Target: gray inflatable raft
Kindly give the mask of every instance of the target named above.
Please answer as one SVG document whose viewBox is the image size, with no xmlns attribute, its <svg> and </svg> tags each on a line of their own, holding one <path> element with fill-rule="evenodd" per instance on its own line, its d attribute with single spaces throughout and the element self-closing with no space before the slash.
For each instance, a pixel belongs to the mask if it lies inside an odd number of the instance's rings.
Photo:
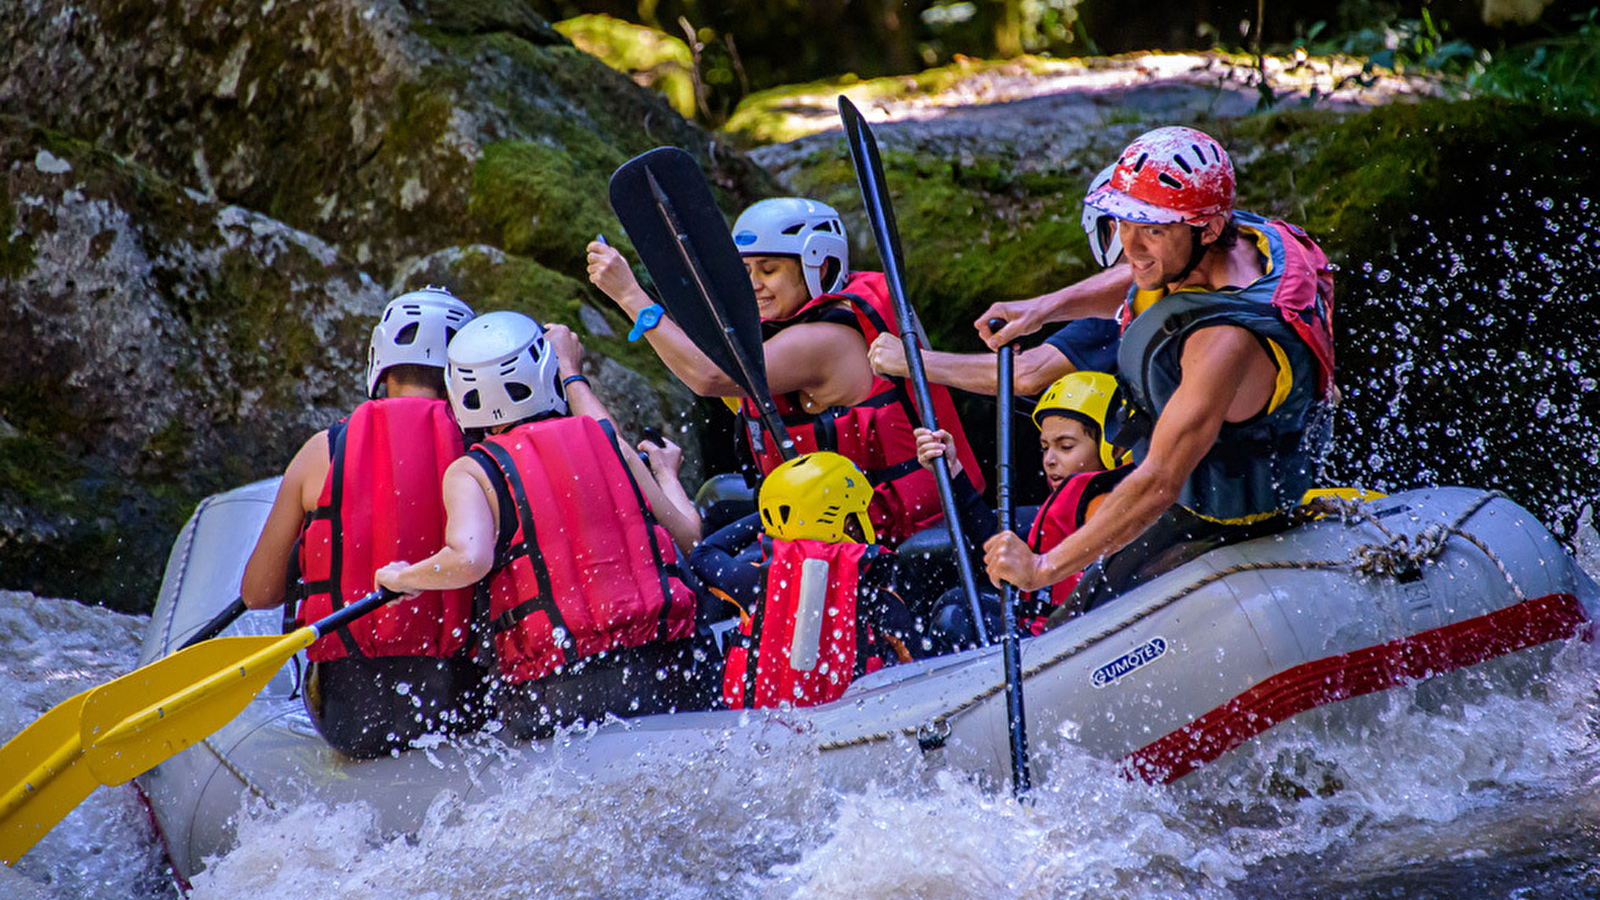
<svg viewBox="0 0 1600 900">
<path fill-rule="evenodd" d="M 1561 642 L 1589 636 L 1600 590 L 1535 518 L 1503 497 L 1461 487 L 1411 491 L 1348 508 L 1274 536 L 1213 551 L 1104 606 L 1022 644 L 1030 746 L 1069 740 L 1102 757 L 1121 761 L 1128 776 L 1167 782 L 1220 759 L 1282 721 L 1337 709 L 1351 728 L 1385 689 L 1432 679 L 1447 691 L 1470 669 L 1475 683 L 1513 692 L 1528 686 Z M 732 740 L 794 745 L 817 754 L 822 778 L 845 790 L 910 755 L 1002 785 L 1010 778 L 1001 650 L 992 647 L 883 669 L 858 680 L 838 702 L 803 710 L 697 712 L 612 722 L 557 739 L 569 749 L 562 762 L 604 779 L 609 763 L 641 753 L 688 752 Z M 287 666 L 237 720 L 138 779 L 180 880 L 232 846 L 235 818 L 252 795 L 272 803 L 366 801 L 392 832 L 414 831 L 441 790 L 466 798 L 497 788 L 496 771 L 540 746 L 499 745 L 485 736 L 366 762 L 346 761 L 320 740 L 294 693 L 294 666 Z M 269 510 L 277 482 L 266 480 L 203 501 L 176 541 L 141 656 L 141 664 L 170 652 L 236 596 L 243 565 Z M 228 633 L 277 634 L 282 617 L 276 611 L 247 613 Z M 1048 779 L 1048 756 L 1040 756 L 1034 777 Z"/>
</svg>

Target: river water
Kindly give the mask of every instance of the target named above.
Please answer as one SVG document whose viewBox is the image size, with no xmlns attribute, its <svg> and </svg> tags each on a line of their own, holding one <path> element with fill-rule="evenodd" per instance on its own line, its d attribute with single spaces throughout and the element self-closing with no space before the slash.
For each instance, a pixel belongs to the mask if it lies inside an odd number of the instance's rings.
<svg viewBox="0 0 1600 900">
<path fill-rule="evenodd" d="M 362 805 L 241 809 L 240 845 L 194 879 L 194 898 L 444 900 L 448 898 L 618 897 L 747 899 L 880 896 L 920 898 L 1579 898 L 1600 896 L 1600 646 L 1575 642 L 1558 653 L 1546 678 L 1519 697 L 1490 695 L 1467 702 L 1419 703 L 1417 690 L 1389 691 L 1387 715 L 1357 733 L 1318 723 L 1279 726 L 1237 752 L 1232 762 L 1164 787 L 1124 781 L 1107 763 L 1058 746 L 1029 806 L 984 791 L 957 777 L 884 770 L 870 790 L 845 794 L 817 783 L 815 756 L 802 750 L 723 747 L 635 760 L 632 769 L 602 783 L 580 779 L 552 759 L 524 764 L 506 793 L 468 803 L 441 796 L 419 835 L 384 835 Z M 1589 524 L 1566 527 L 1593 496 L 1596 350 L 1592 328 L 1546 327 L 1536 345 L 1504 325 L 1526 329 L 1540 310 L 1588 311 L 1588 289 L 1548 298 L 1549 284 L 1587 285 L 1600 232 L 1587 199 L 1505 198 L 1538 211 L 1508 218 L 1546 235 L 1537 278 L 1496 274 L 1483 268 L 1514 263 L 1502 252 L 1431 253 L 1347 272 L 1355 332 L 1347 415 L 1339 477 L 1379 485 L 1448 482 L 1498 486 L 1571 536 L 1587 572 L 1600 576 L 1600 541 Z M 131 668 L 147 620 L 65 601 L 0 591 L 0 735 L 14 735 L 47 708 Z M 3 900 L 165 900 L 178 896 L 147 815 L 131 787 L 100 789 L 0 879 Z M 1496 419 L 1538 422 L 1562 441 L 1530 442 L 1526 427 L 1477 428 Z M 1474 406 L 1429 387 L 1485 381 Z M 1538 402 L 1508 402 L 1504 384 L 1537 390 Z M 1364 320 L 1363 305 L 1397 323 L 1381 330 Z"/>
<path fill-rule="evenodd" d="M 865 792 L 841 793 L 816 782 L 816 757 L 805 750 L 718 747 L 635 760 L 629 770 L 602 783 L 574 776 L 553 753 L 547 762 L 525 762 L 506 793 L 464 804 L 449 794 L 436 800 L 417 836 L 382 834 L 364 805 L 241 808 L 240 846 L 194 879 L 194 898 L 418 900 L 556 897 L 755 898 L 858 897 L 1330 898 L 1589 897 L 1600 895 L 1600 759 L 1600 647 L 1575 642 L 1558 653 L 1548 677 L 1522 697 L 1492 696 L 1422 712 L 1415 691 L 1393 691 L 1378 724 L 1354 734 L 1326 724 L 1280 725 L 1230 763 L 1165 787 L 1125 781 L 1106 763 L 1068 748 L 1048 748 L 1051 771 L 1025 806 L 950 775 L 887 771 Z M 0 731 L 12 735 L 50 705 L 130 668 L 146 620 L 64 601 L 0 592 Z M 0 872 L 0 896 L 22 900 L 163 900 L 177 896 L 145 811 L 131 787 L 101 788 L 12 869 Z M 1592 529 L 1582 528 L 1579 550 L 1587 571 L 1600 571 Z"/>
</svg>

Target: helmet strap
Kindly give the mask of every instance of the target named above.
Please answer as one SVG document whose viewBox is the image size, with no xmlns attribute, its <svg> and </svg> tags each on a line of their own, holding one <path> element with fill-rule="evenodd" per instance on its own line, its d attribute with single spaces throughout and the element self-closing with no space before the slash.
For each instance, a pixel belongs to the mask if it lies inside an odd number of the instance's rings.
<svg viewBox="0 0 1600 900">
<path fill-rule="evenodd" d="M 1194 271 L 1204 257 L 1208 247 L 1203 241 L 1204 227 L 1190 225 L 1192 242 L 1190 257 L 1185 267 L 1178 276 L 1174 279 L 1173 283 L 1180 283 L 1186 280 Z"/>
</svg>

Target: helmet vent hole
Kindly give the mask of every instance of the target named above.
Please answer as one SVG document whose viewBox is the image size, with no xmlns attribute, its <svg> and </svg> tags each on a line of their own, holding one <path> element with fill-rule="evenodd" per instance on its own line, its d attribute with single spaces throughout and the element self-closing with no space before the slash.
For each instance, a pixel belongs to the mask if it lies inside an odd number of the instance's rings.
<svg viewBox="0 0 1600 900">
<path fill-rule="evenodd" d="M 791 513 L 791 507 L 788 505 L 780 505 L 778 508 L 778 514 L 780 519 L 783 524 L 787 524 Z"/>
<path fill-rule="evenodd" d="M 1149 157 L 1149 153 L 1142 153 L 1131 167 L 1135 173 L 1141 171 Z"/>
<path fill-rule="evenodd" d="M 474 389 L 467 392 L 461 399 L 461 403 L 464 408 L 475 411 L 481 409 L 481 400 L 478 390 Z"/>
<path fill-rule="evenodd" d="M 1158 174 L 1158 180 L 1163 184 L 1174 189 L 1180 190 L 1184 188 L 1184 184 L 1176 178 L 1165 172 Z"/>
<path fill-rule="evenodd" d="M 532 389 L 526 384 L 519 382 L 507 382 L 505 385 L 506 392 L 513 402 L 519 403 L 524 401 L 531 397 L 533 393 Z"/>
<path fill-rule="evenodd" d="M 412 344 L 416 341 L 420 326 L 418 322 L 411 322 L 402 327 L 395 337 L 393 343 L 399 346 L 408 346 Z"/>
<path fill-rule="evenodd" d="M 1180 154 L 1174 154 L 1174 162 L 1187 174 L 1192 174 L 1193 169 L 1187 160 Z M 1195 148 L 1197 158 L 1203 160 L 1203 156 L 1199 152 L 1198 148 Z"/>
<path fill-rule="evenodd" d="M 797 223 L 783 229 L 780 233 L 787 235 L 794 235 L 799 233 L 804 227 L 804 222 L 800 223 Z"/>
</svg>

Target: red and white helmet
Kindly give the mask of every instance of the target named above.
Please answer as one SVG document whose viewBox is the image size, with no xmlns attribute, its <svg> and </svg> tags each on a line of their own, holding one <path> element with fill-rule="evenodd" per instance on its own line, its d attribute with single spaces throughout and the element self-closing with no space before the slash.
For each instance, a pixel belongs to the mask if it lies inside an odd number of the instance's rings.
<svg viewBox="0 0 1600 900">
<path fill-rule="evenodd" d="M 1215 139 L 1196 129 L 1180 126 L 1168 126 L 1148 132 L 1136 139 L 1124 150 L 1115 165 L 1109 183 L 1090 193 L 1085 203 L 1117 219 L 1150 224 L 1200 224 L 1211 216 L 1232 212 L 1235 198 L 1235 175 L 1228 154 Z"/>
</svg>

